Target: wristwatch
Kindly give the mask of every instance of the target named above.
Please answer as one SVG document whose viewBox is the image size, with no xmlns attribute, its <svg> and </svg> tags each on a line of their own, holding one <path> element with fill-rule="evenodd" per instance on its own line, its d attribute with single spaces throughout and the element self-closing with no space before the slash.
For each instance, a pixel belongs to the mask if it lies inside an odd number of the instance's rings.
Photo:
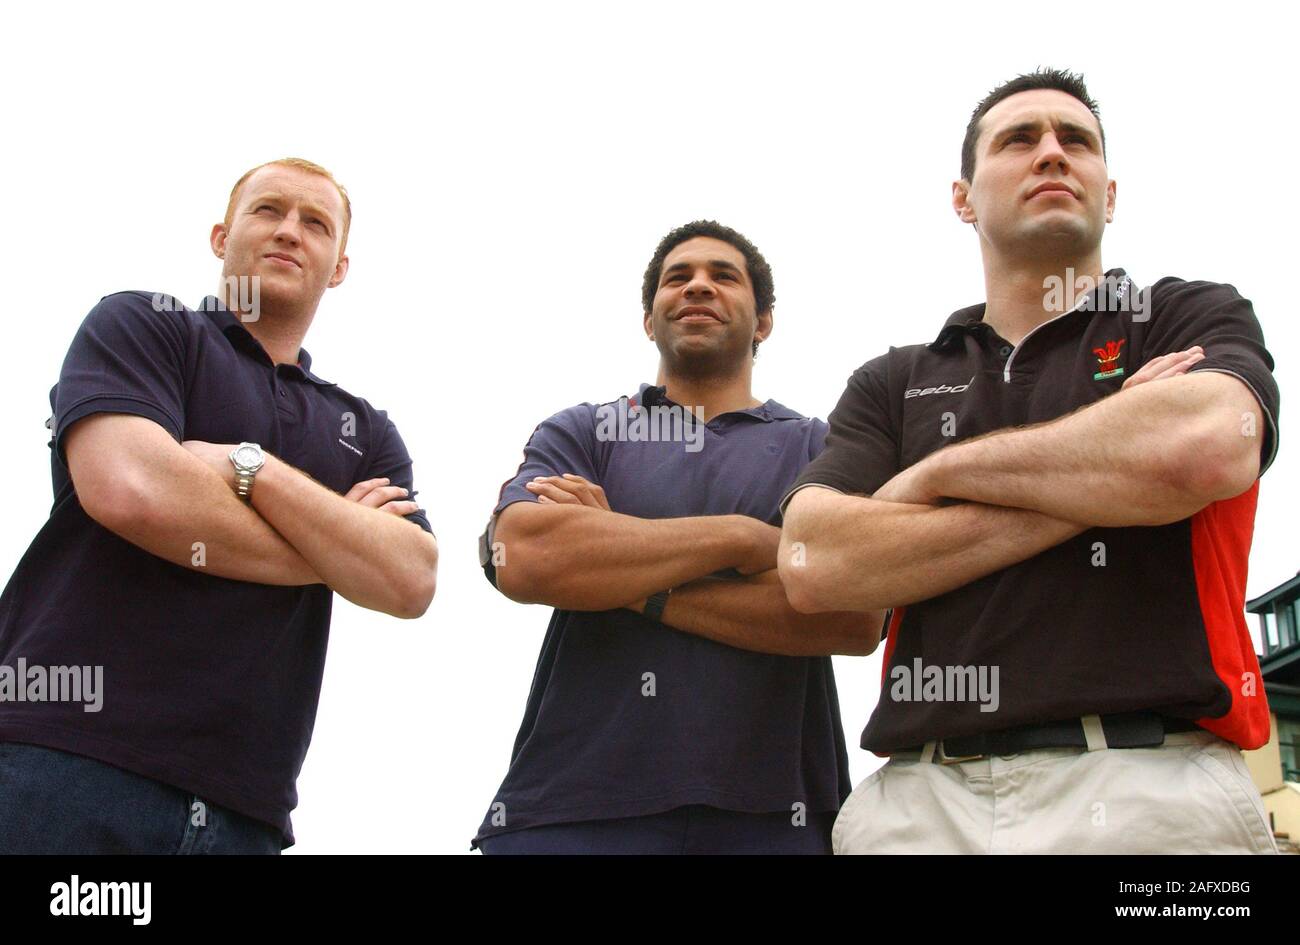
<svg viewBox="0 0 1300 945">
<path fill-rule="evenodd" d="M 642 612 L 645 617 L 661 622 L 664 609 L 668 598 L 672 591 L 671 587 L 670 589 L 658 592 L 647 598 L 646 604 Z"/>
<path fill-rule="evenodd" d="M 251 501 L 251 492 L 256 474 L 265 464 L 265 455 L 258 443 L 242 442 L 228 455 L 235 469 L 236 483 L 236 491 L 239 497 L 246 502 Z"/>
</svg>

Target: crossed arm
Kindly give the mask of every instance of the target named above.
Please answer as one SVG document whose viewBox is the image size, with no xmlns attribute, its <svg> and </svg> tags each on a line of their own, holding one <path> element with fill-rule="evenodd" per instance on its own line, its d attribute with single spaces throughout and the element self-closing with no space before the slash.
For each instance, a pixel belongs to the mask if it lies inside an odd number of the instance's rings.
<svg viewBox="0 0 1300 945">
<path fill-rule="evenodd" d="M 783 655 L 869 654 L 878 643 L 883 614 L 839 613 L 809 617 L 793 610 L 775 570 L 779 530 L 744 514 L 647 520 L 611 511 L 599 486 L 569 473 L 529 484 L 539 502 L 515 502 L 498 515 L 493 534 L 498 589 L 512 599 L 573 610 L 644 609 L 648 596 L 672 587 L 661 621 L 677 629 L 740 648 Z M 743 576 L 735 581 L 709 576 L 732 567 Z"/>
<path fill-rule="evenodd" d="M 1232 375 L 1209 372 L 1185 375 L 1204 355 L 1195 348 L 1154 359 L 1110 397 L 1050 423 L 992 433 L 941 450 L 895 476 L 871 497 L 846 496 L 824 488 L 805 488 L 792 497 L 786 512 L 779 569 L 793 605 L 802 612 L 891 608 L 929 599 L 1038 554 L 1091 528 L 1165 524 L 1186 518 L 1215 501 L 1239 495 L 1251 486 L 1259 471 L 1261 409 L 1248 387 Z"/>
<path fill-rule="evenodd" d="M 359 483 L 343 497 L 271 455 L 258 474 L 250 508 L 235 495 L 229 452 L 234 446 L 191 441 L 178 445 L 162 427 L 144 417 L 106 413 L 81 419 L 67 432 L 66 449 L 69 470 L 83 508 L 92 519 L 134 544 L 173 563 L 221 577 L 264 584 L 295 586 L 323 583 L 360 606 L 407 618 L 419 617 L 431 602 L 436 582 L 437 546 L 432 536 L 400 517 L 417 509 L 401 490 L 380 479 Z"/>
</svg>

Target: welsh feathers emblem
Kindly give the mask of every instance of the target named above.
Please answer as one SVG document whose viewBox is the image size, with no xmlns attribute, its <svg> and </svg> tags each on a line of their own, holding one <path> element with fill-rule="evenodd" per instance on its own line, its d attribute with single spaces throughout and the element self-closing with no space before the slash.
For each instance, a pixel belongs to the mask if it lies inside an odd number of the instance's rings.
<svg viewBox="0 0 1300 945">
<path fill-rule="evenodd" d="M 1094 380 L 1100 380 L 1123 375 L 1125 369 L 1116 367 L 1125 339 L 1109 340 L 1104 347 L 1093 348 L 1093 353 L 1097 356 L 1099 371 L 1094 374 Z"/>
</svg>

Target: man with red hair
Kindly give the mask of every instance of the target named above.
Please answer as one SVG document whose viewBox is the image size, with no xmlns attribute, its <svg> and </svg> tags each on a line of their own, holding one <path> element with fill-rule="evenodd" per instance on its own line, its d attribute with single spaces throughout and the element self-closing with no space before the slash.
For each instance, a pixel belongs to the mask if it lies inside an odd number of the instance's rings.
<svg viewBox="0 0 1300 945">
<path fill-rule="evenodd" d="M 433 597 L 438 550 L 427 520 L 413 499 L 411 458 L 388 414 L 315 374 L 303 341 L 324 292 L 345 280 L 350 206 L 346 192 L 325 169 L 299 158 L 254 167 L 234 186 L 225 219 L 211 230 L 211 249 L 222 262 L 222 291 L 192 311 L 165 295 L 125 291 L 104 297 L 80 325 L 51 396 L 54 507 L 0 599 L 0 852 L 109 853 L 276 852 L 293 842 L 290 813 L 297 803 L 295 783 L 311 737 L 324 665 L 333 591 L 361 606 L 409 619 L 423 614 Z"/>
</svg>

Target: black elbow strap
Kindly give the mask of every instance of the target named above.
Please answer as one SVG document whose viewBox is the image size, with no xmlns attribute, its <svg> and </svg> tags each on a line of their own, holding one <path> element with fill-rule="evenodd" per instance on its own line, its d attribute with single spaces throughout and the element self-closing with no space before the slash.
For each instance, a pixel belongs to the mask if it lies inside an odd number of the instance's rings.
<svg viewBox="0 0 1300 945">
<path fill-rule="evenodd" d="M 495 514 L 489 521 L 484 532 L 479 539 L 479 552 L 480 564 L 488 581 L 496 588 L 497 584 L 497 578 L 494 557 L 494 539 L 496 519 Z"/>
</svg>

